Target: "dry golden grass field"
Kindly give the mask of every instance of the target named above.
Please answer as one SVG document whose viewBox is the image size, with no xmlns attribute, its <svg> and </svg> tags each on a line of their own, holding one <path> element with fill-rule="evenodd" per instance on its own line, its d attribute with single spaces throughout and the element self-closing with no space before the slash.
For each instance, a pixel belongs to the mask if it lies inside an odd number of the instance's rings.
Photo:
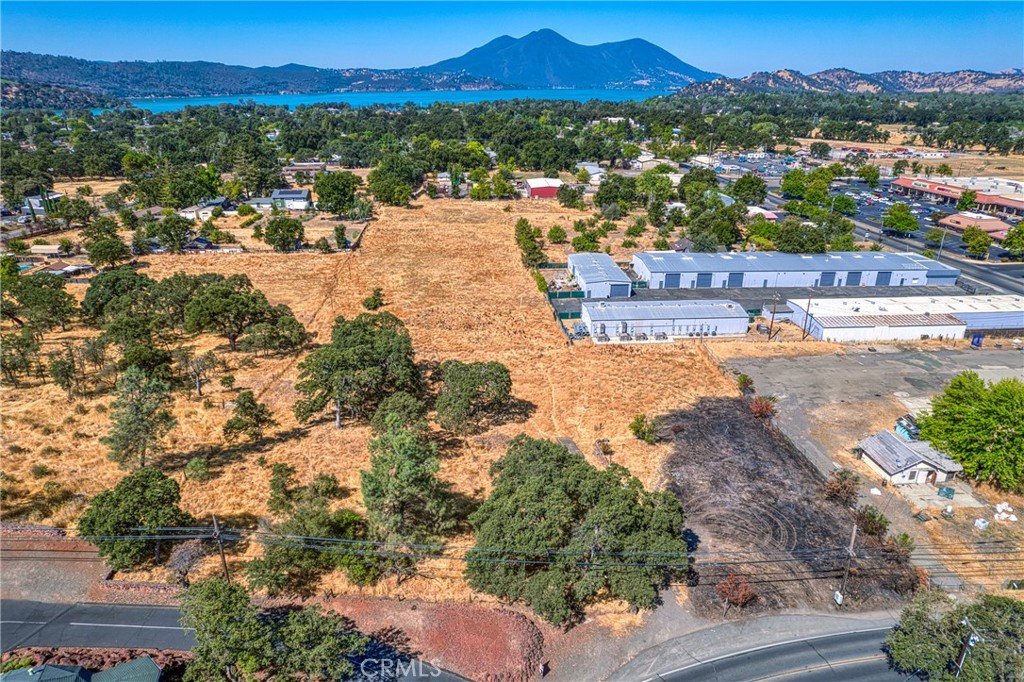
<svg viewBox="0 0 1024 682">
<path fill-rule="evenodd" d="M 388 310 L 406 321 L 420 362 L 497 360 L 510 367 L 516 397 L 536 406 L 526 422 L 503 425 L 444 449 L 441 474 L 458 491 L 480 499 L 489 487 L 488 466 L 502 455 L 509 439 L 521 431 L 544 438 L 569 437 L 591 458 L 596 439 L 607 438 L 614 452 L 612 460 L 624 465 L 648 486 L 657 487 L 668 446 L 649 446 L 631 436 L 627 425 L 636 413 L 658 414 L 691 406 L 701 397 L 737 395 L 735 385 L 699 346 L 678 344 L 651 347 L 568 345 L 545 299 L 521 264 L 513 236 L 513 224 L 521 215 L 544 227 L 580 215 L 547 201 L 489 202 L 426 200 L 408 209 L 382 208 L 378 219 L 369 225 L 361 249 L 351 253 L 317 254 L 257 253 L 147 256 L 144 272 L 157 279 L 179 272 L 246 273 L 274 304 L 287 303 L 306 327 L 323 340 L 336 316 L 362 313 L 360 301 L 378 286 L 384 289 Z M 248 388 L 271 407 L 281 425 L 260 453 L 224 451 L 220 430 L 228 414 L 220 405 L 234 394 L 212 382 L 206 387 L 207 403 L 179 391 L 174 410 L 180 425 L 170 434 L 164 467 L 182 483 L 184 508 L 199 517 L 215 513 L 229 520 L 265 517 L 270 469 L 256 462 L 261 453 L 268 463 L 287 462 L 296 468 L 300 483 L 319 473 L 333 473 L 352 493 L 342 504 L 360 510 L 359 471 L 368 466 L 368 427 L 350 424 L 337 431 L 328 420 L 300 427 L 291 414 L 298 358 L 256 358 L 228 352 L 225 341 L 205 336 L 193 341 L 200 350 L 215 348 L 237 379 L 235 391 Z M 49 384 L 4 390 L 1 401 L 5 450 L 3 469 L 26 492 L 38 492 L 46 481 L 55 481 L 74 494 L 91 496 L 111 486 L 124 475 L 97 440 L 109 426 L 109 396 L 68 402 L 58 388 Z M 468 597 L 455 566 L 425 565 L 427 576 L 404 582 L 397 594 L 427 598 Z M 204 484 L 185 480 L 181 467 L 192 456 L 208 454 L 216 478 Z M 73 525 L 84 504 L 80 499 L 36 520 Z M 48 351 L 90 332 L 74 328 L 47 337 Z M 29 468 L 42 462 L 57 472 L 53 477 L 34 479 Z M 343 578 L 330 577 L 325 584 L 344 592 Z M 393 584 L 377 588 L 396 595 Z M 472 538 L 457 538 L 454 544 L 466 544 Z M 84 285 L 71 285 L 81 295 Z"/>
</svg>

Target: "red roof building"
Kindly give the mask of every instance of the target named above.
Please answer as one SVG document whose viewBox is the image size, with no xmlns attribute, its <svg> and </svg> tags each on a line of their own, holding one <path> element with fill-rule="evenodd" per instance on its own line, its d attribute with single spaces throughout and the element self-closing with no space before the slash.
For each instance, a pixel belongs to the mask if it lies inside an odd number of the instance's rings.
<svg viewBox="0 0 1024 682">
<path fill-rule="evenodd" d="M 955 203 L 966 189 L 962 187 L 916 178 L 900 177 L 893 181 L 892 185 L 898 192 L 914 196 L 926 196 L 947 203 Z M 986 211 L 1011 215 L 1024 215 L 1024 200 L 1015 197 L 990 194 L 978 191 L 976 198 L 977 208 Z"/>
</svg>

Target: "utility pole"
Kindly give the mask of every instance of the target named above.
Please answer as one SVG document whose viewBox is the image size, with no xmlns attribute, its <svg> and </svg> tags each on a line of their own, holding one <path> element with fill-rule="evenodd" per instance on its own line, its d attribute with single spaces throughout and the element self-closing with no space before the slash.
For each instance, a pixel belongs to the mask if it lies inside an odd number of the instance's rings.
<svg viewBox="0 0 1024 682">
<path fill-rule="evenodd" d="M 937 255 L 936 257 L 937 261 L 941 256 L 945 237 L 948 233 L 944 230 L 943 229 L 943 234 L 941 239 L 940 240 L 939 250 Z"/>
<path fill-rule="evenodd" d="M 962 672 L 968 652 L 979 642 L 983 639 L 966 616 L 960 623 L 966 625 L 970 628 L 970 633 L 964 640 L 956 665 L 955 678 L 959 678 Z"/>
<path fill-rule="evenodd" d="M 810 322 L 811 314 L 811 295 L 809 291 L 804 322 L 802 331 L 803 331 L 801 340 L 805 340 L 809 333 Z"/>
<path fill-rule="evenodd" d="M 223 540 L 217 518 L 215 514 L 212 515 L 213 531 L 213 538 L 217 543 L 225 581 L 230 582 L 230 576 L 228 570 L 223 544 Z"/>
<path fill-rule="evenodd" d="M 848 555 L 846 564 L 840 588 L 836 594 L 835 599 L 837 605 L 837 609 L 841 609 L 845 596 L 845 590 L 853 558 L 855 557 L 854 546 L 857 534 L 857 526 L 855 521 L 854 523 L 850 543 L 848 547 Z"/>
</svg>

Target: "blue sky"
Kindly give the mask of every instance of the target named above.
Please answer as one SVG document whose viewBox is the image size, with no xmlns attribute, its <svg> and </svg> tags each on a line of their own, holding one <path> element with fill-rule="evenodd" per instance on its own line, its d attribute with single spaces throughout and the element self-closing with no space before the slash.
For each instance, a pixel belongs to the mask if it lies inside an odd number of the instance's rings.
<svg viewBox="0 0 1024 682">
<path fill-rule="evenodd" d="M 966 68 L 993 70 L 1024 66 L 1024 2 L 919 1 L 915 2 L 662 2 L 638 3 L 594 1 L 555 3 L 528 0 L 511 3 L 431 1 L 360 3 L 308 2 L 29 2 L 2 0 L 0 34 L 3 48 L 108 60 L 204 60 L 256 66 L 294 62 L 327 67 L 360 66 L 386 68 L 424 65 L 462 53 L 505 33 L 518 37 L 538 28 L 551 28 L 579 43 L 590 44 L 639 37 L 658 44 L 694 66 L 732 76 L 787 67 L 807 72 L 840 66 L 866 72 L 890 69 L 947 70 Z"/>
</svg>

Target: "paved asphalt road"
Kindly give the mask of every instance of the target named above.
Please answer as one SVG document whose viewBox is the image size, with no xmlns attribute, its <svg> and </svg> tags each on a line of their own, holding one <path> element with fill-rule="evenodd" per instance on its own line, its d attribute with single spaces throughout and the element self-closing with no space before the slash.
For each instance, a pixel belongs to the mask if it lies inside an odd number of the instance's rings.
<svg viewBox="0 0 1024 682">
<path fill-rule="evenodd" d="M 0 647 L 5 652 L 15 648 L 33 646 L 144 648 L 182 650 L 190 649 L 195 642 L 193 631 L 179 626 L 180 612 L 174 607 L 95 604 L 91 603 L 60 604 L 15 600 L 0 600 Z M 403 662 L 408 673 L 400 676 L 382 675 L 380 671 L 387 666 L 381 662 L 387 660 L 394 671 L 397 659 L 386 653 L 375 652 L 356 664 L 365 671 L 364 679 L 378 682 L 424 680 L 439 682 L 466 682 L 464 678 L 417 661 Z"/>
<path fill-rule="evenodd" d="M 802 640 L 763 647 L 723 657 L 712 661 L 695 664 L 651 678 L 648 682 L 751 682 L 766 681 L 781 682 L 789 680 L 801 682 L 885 682 L 907 679 L 889 668 L 882 646 L 889 627 Z"/>
</svg>

